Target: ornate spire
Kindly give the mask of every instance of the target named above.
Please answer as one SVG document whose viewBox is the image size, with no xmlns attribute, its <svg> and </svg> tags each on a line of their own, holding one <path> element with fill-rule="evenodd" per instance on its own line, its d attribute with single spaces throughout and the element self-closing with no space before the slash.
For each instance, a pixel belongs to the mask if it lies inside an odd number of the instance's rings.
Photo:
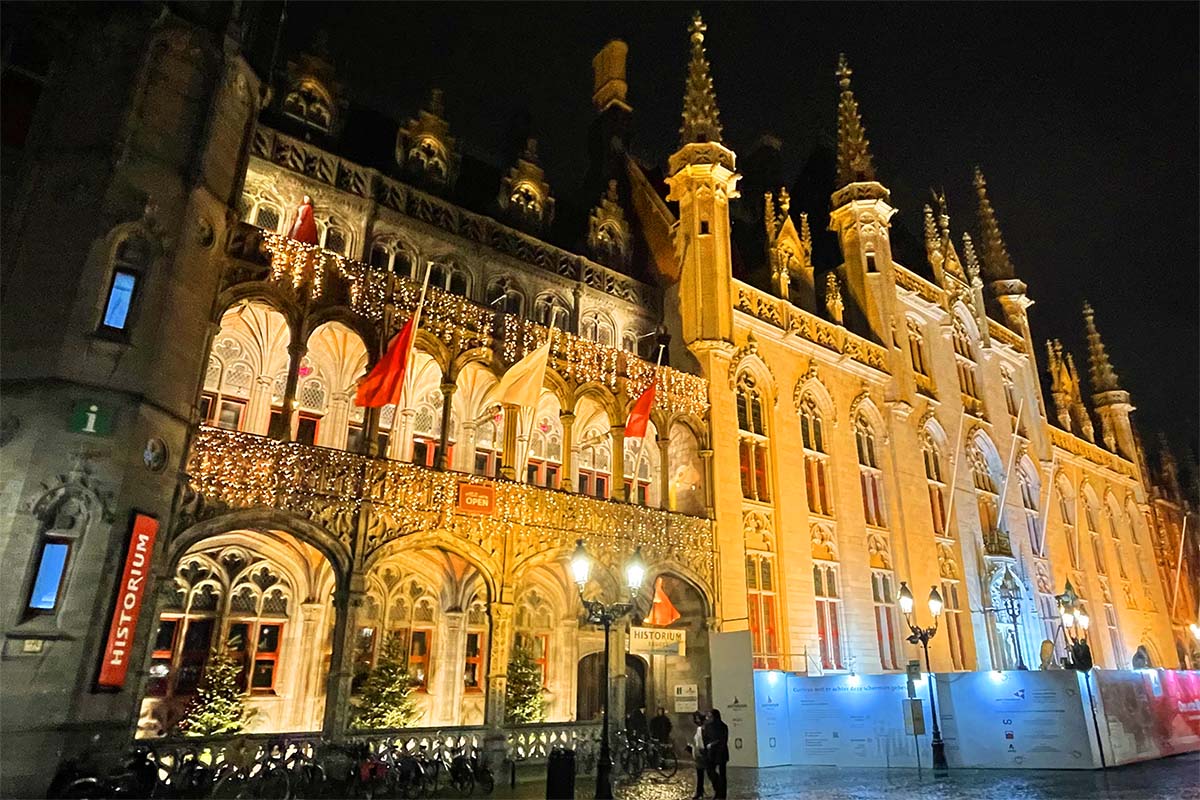
<svg viewBox="0 0 1200 800">
<path fill-rule="evenodd" d="M 801 223 L 800 237 L 802 246 L 810 253 L 812 249 L 812 241 L 810 225 L 808 218 L 808 214 L 802 211 L 800 215 Z"/>
<path fill-rule="evenodd" d="M 968 232 L 963 232 L 963 253 L 967 274 L 973 286 L 980 280 L 978 259 L 976 253 L 972 240 Z"/>
<path fill-rule="evenodd" d="M 710 69 L 703 44 L 706 27 L 699 12 L 695 11 L 689 27 L 691 51 L 685 88 L 684 102 L 680 132 L 681 144 L 711 142 L 720 143 L 722 131 Z"/>
<path fill-rule="evenodd" d="M 978 199 L 978 213 L 980 232 L 983 238 L 983 260 L 989 281 L 1004 280 L 1011 280 L 1015 278 L 1015 270 L 1005 246 L 994 211 L 987 196 L 985 179 L 980 168 L 976 166 L 974 172 L 974 184 Z"/>
<path fill-rule="evenodd" d="M 1100 393 L 1120 390 L 1117 376 L 1110 362 L 1100 335 L 1094 321 L 1094 311 L 1090 304 L 1085 301 L 1083 308 L 1083 312 L 1087 333 L 1090 370 L 1089 374 L 1093 392 Z"/>
<path fill-rule="evenodd" d="M 867 138 L 860 114 L 858 104 L 850 87 L 851 70 L 844 55 L 840 54 L 836 73 L 840 88 L 838 115 L 837 181 L 840 187 L 851 183 L 875 180 L 875 172 Z"/>
</svg>

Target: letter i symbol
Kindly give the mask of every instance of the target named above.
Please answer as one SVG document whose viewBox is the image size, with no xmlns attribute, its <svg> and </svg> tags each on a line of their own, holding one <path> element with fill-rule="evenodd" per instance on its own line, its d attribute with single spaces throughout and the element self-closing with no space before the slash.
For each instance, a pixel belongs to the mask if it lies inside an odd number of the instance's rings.
<svg viewBox="0 0 1200 800">
<path fill-rule="evenodd" d="M 95 405 L 90 405 L 86 417 L 86 423 L 80 432 L 95 433 L 95 424 L 97 417 L 98 407 Z"/>
</svg>

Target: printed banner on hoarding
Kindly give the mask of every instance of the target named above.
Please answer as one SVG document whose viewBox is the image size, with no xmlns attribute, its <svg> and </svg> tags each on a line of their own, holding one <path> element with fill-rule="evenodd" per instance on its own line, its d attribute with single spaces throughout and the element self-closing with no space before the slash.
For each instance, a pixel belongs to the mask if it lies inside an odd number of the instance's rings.
<svg viewBox="0 0 1200 800">
<path fill-rule="evenodd" d="M 151 557 L 159 526 L 156 519 L 146 514 L 135 513 L 123 570 L 97 685 L 119 689 L 123 686 L 128 669 L 134 637 L 146 586 L 150 573 Z"/>
</svg>

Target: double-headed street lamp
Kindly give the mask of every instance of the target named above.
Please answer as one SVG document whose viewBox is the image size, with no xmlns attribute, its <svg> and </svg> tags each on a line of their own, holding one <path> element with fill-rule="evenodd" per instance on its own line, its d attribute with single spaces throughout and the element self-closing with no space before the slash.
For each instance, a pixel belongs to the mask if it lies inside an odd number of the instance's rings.
<svg viewBox="0 0 1200 800">
<path fill-rule="evenodd" d="M 936 587 L 932 587 L 929 596 L 928 605 L 934 621 L 931 627 L 923 628 L 915 624 L 913 616 L 914 598 L 906 582 L 901 582 L 899 593 L 899 604 L 911 633 L 907 640 L 911 643 L 923 645 L 931 708 L 932 730 L 932 747 L 933 765 L 935 769 L 943 770 L 948 768 L 945 752 L 945 747 L 939 724 L 931 670 L 928 643 L 936 635 L 938 621 L 944 604 L 941 596 Z"/>
<path fill-rule="evenodd" d="M 1067 650 L 1067 668 L 1087 672 L 1093 667 L 1093 660 L 1087 638 L 1090 619 L 1068 579 L 1063 594 L 1056 596 L 1061 617 L 1061 625 Z"/>
<path fill-rule="evenodd" d="M 1019 670 L 1028 670 L 1023 658 L 1023 649 L 1021 645 L 1019 634 L 1019 621 L 1021 610 L 1021 587 L 1011 569 L 1006 567 L 1004 576 L 997 588 L 1003 609 L 1008 615 L 1013 626 L 1012 632 L 1014 648 L 1017 656 Z"/>
<path fill-rule="evenodd" d="M 584 591 L 591 571 L 592 559 L 586 550 L 582 539 L 579 539 L 570 563 L 573 575 L 578 587 L 580 599 L 586 613 L 586 620 L 594 624 L 602 624 L 604 628 L 604 650 L 601 694 L 602 702 L 602 734 L 597 769 L 595 793 L 596 800 L 612 800 L 611 776 L 612 764 L 609 740 L 609 713 L 608 702 L 609 684 L 610 630 L 612 623 L 635 610 L 635 599 L 642 585 L 647 570 L 638 547 L 624 568 L 630 595 L 630 602 L 608 604 L 584 598 Z"/>
</svg>

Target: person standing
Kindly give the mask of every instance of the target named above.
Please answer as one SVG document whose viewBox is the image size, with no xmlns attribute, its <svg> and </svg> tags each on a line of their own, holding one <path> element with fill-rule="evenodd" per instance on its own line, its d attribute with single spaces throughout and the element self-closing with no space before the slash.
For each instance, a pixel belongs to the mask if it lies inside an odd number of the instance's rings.
<svg viewBox="0 0 1200 800">
<path fill-rule="evenodd" d="M 667 714 L 666 707 L 658 707 L 656 716 L 652 718 L 649 724 L 649 731 L 651 738 L 661 743 L 666 744 L 670 742 L 670 737 L 673 726 L 671 721 Z"/>
<path fill-rule="evenodd" d="M 709 713 L 707 722 L 702 729 L 702 735 L 705 752 L 706 771 L 713 786 L 715 800 L 724 800 L 727 796 L 727 764 L 729 760 L 728 737 L 728 726 L 722 721 L 720 711 L 712 708 Z"/>
<path fill-rule="evenodd" d="M 705 722 L 705 716 L 698 711 L 692 713 L 692 720 L 695 726 L 691 742 L 687 747 L 693 758 L 696 776 L 696 785 L 692 800 L 699 800 L 704 797 L 704 784 L 706 767 L 705 754 L 705 747 L 703 735 L 703 729 Z"/>
<path fill-rule="evenodd" d="M 314 245 L 318 244 L 318 230 L 315 222 L 312 198 L 307 194 L 303 196 L 301 205 L 297 209 L 297 215 L 289 237 L 303 243 Z"/>
</svg>

